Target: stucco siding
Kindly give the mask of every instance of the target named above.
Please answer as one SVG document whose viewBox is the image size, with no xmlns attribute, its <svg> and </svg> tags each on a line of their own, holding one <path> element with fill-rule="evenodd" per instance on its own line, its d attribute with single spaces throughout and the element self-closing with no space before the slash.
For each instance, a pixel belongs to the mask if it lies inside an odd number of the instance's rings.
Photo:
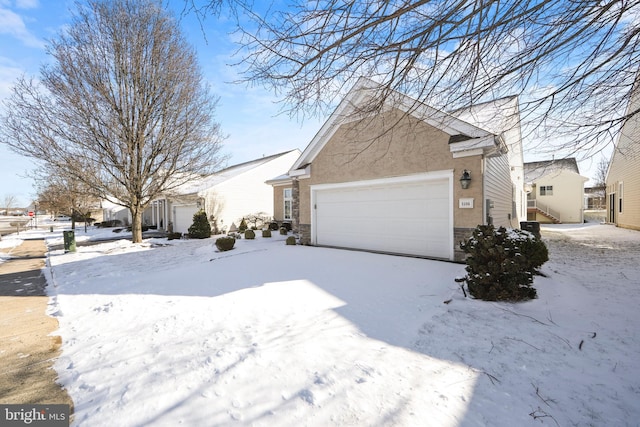
<svg viewBox="0 0 640 427">
<path fill-rule="evenodd" d="M 457 208 L 458 197 L 480 199 L 482 192 L 480 182 L 481 170 L 480 156 L 453 159 L 448 146 L 449 135 L 396 109 L 381 113 L 374 118 L 368 118 L 341 125 L 314 160 L 311 166 L 311 178 L 300 180 L 300 224 L 310 224 L 311 218 L 310 185 L 347 182 L 394 177 L 453 169 L 455 182 L 465 169 L 469 169 L 476 180 L 468 190 L 461 190 L 457 181 L 454 187 L 454 203 Z M 482 207 L 476 204 L 474 208 L 461 210 L 453 215 L 461 214 L 460 220 L 473 227 L 482 221 Z"/>
<path fill-rule="evenodd" d="M 285 184 L 279 184 L 273 186 L 273 191 L 274 201 L 273 206 L 274 208 L 273 219 L 280 222 L 284 221 L 284 189 L 292 189 L 291 183 L 287 183 Z M 290 219 L 287 221 L 291 221 Z"/>
</svg>

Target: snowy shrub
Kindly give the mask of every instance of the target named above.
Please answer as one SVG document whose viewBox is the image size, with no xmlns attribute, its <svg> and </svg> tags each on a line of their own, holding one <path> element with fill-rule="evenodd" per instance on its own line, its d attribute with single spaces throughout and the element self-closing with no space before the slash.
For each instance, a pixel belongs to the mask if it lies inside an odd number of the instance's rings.
<svg viewBox="0 0 640 427">
<path fill-rule="evenodd" d="M 272 237 L 271 230 L 267 229 L 266 230 L 262 230 L 262 235 L 263 239 L 265 237 Z"/>
<path fill-rule="evenodd" d="M 182 233 L 176 232 L 172 232 L 167 234 L 167 239 L 170 240 L 181 239 L 182 237 Z"/>
<path fill-rule="evenodd" d="M 280 227 L 277 222 L 271 222 L 269 225 L 269 229 L 273 231 L 275 231 L 279 229 Z"/>
<path fill-rule="evenodd" d="M 217 239 L 216 240 L 215 244 L 219 251 L 227 251 L 233 249 L 235 242 L 236 241 L 234 237 L 227 236 L 225 237 L 221 237 Z"/>
<path fill-rule="evenodd" d="M 290 222 L 283 222 L 281 226 L 282 227 L 286 228 L 288 232 L 292 230 L 292 226 Z"/>
<path fill-rule="evenodd" d="M 542 240 L 531 233 L 519 230 L 513 230 L 523 234 L 527 233 L 530 237 L 523 239 L 520 243 L 520 254 L 526 259 L 529 264 L 529 268 L 533 269 L 537 273 L 539 268 L 546 262 L 549 260 L 548 251 L 546 244 Z"/>
<path fill-rule="evenodd" d="M 296 240 L 295 236 L 288 236 L 286 240 L 286 245 L 296 245 Z"/>
<path fill-rule="evenodd" d="M 199 210 L 193 217 L 193 223 L 188 229 L 188 237 L 192 238 L 202 239 L 211 237 L 211 227 L 207 216 L 205 210 Z"/>
<path fill-rule="evenodd" d="M 280 235 L 287 235 L 288 233 L 288 231 L 286 227 L 280 227 L 279 231 Z"/>
<path fill-rule="evenodd" d="M 536 269 L 549 259 L 545 244 L 530 233 L 525 231 L 500 228 L 496 229 L 491 225 L 479 225 L 474 231 L 472 236 L 460 245 L 461 249 L 467 254 L 466 267 L 467 274 L 465 278 L 469 292 L 475 298 L 491 301 L 519 301 L 537 298 L 536 290 L 532 287 L 533 279 Z"/>
<path fill-rule="evenodd" d="M 251 230 L 246 230 L 244 233 L 245 240 L 246 239 L 255 239 L 255 231 Z"/>
</svg>

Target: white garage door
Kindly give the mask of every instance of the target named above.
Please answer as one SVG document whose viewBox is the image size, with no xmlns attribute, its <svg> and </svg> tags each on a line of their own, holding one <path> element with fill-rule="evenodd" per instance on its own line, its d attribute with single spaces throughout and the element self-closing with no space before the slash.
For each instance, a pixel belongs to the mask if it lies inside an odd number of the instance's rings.
<svg viewBox="0 0 640 427">
<path fill-rule="evenodd" d="M 195 204 L 190 205 L 173 206 L 174 219 L 174 223 L 173 226 L 174 232 L 187 233 L 189 228 L 193 223 L 193 216 L 198 210 Z"/>
<path fill-rule="evenodd" d="M 453 254 L 452 204 L 450 198 L 450 178 L 409 180 L 400 178 L 395 180 L 362 182 L 332 186 L 312 186 L 314 206 L 314 221 L 312 231 L 315 244 L 450 259 Z"/>
</svg>

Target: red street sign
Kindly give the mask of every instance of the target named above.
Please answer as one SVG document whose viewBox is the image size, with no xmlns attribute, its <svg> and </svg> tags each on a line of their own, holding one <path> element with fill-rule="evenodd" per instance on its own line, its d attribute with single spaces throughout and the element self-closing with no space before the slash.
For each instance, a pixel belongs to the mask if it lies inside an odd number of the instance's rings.
<svg viewBox="0 0 640 427">
<path fill-rule="evenodd" d="M 29 211 L 28 214 L 31 218 L 32 217 L 34 216 L 34 212 L 33 211 Z"/>
</svg>

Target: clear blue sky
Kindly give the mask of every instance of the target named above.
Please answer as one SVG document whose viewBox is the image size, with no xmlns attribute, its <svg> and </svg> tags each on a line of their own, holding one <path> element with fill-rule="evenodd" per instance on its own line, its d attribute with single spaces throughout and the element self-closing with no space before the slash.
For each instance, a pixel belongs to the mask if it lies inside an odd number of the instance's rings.
<svg viewBox="0 0 640 427">
<path fill-rule="evenodd" d="M 195 17 L 187 15 L 181 18 L 181 27 L 189 41 L 196 47 L 203 72 L 214 93 L 221 98 L 216 114 L 217 120 L 221 124 L 223 133 L 229 136 L 225 142 L 223 150 L 229 157 L 229 165 L 296 148 L 303 150 L 320 127 L 324 119 L 308 119 L 301 123 L 284 114 L 278 114 L 280 110 L 275 96 L 261 88 L 232 84 L 237 77 L 237 69 L 229 65 L 236 60 L 231 56 L 237 47 L 232 41 L 231 26 L 225 23 L 225 18 L 208 17 L 202 27 Z M 46 42 L 71 20 L 70 9 L 75 7 L 73 0 L 0 0 L 0 109 L 2 100 L 7 97 L 16 78 L 23 74 L 38 77 L 40 65 L 50 59 L 45 53 Z M 35 197 L 35 190 L 30 179 L 24 177 L 25 173 L 34 167 L 29 159 L 13 154 L 4 146 L 0 144 L 0 205 L 6 195 L 17 196 L 19 206 L 27 206 Z M 599 157 L 579 163 L 581 175 L 594 177 Z M 182 11 L 184 0 L 163 0 L 176 11 Z M 525 152 L 525 161 L 544 159 L 533 158 Z"/>
<path fill-rule="evenodd" d="M 280 109 L 276 102 L 276 97 L 262 89 L 229 83 L 236 79 L 237 69 L 229 65 L 234 62 L 232 55 L 236 47 L 232 42 L 231 27 L 225 27 L 224 19 L 209 18 L 204 21 L 204 31 L 194 16 L 181 17 L 181 27 L 191 44 L 196 47 L 203 73 L 211 86 L 213 93 L 221 98 L 215 115 L 224 134 L 228 135 L 222 151 L 230 156 L 229 165 L 296 148 L 303 150 L 321 125 L 320 120 L 307 120 L 303 123 L 279 113 Z M 16 78 L 23 74 L 38 77 L 40 65 L 50 59 L 45 53 L 45 45 L 62 27 L 71 21 L 69 9 L 74 7 L 74 0 L 0 0 L 0 102 L 7 97 Z M 31 179 L 24 178 L 25 172 L 33 168 L 33 163 L 28 159 L 12 153 L 4 145 L 0 145 L 0 206 L 7 194 L 18 197 L 18 205 L 26 207 L 36 196 Z M 170 5 L 180 12 L 184 4 L 183 0 L 171 0 Z"/>
</svg>

